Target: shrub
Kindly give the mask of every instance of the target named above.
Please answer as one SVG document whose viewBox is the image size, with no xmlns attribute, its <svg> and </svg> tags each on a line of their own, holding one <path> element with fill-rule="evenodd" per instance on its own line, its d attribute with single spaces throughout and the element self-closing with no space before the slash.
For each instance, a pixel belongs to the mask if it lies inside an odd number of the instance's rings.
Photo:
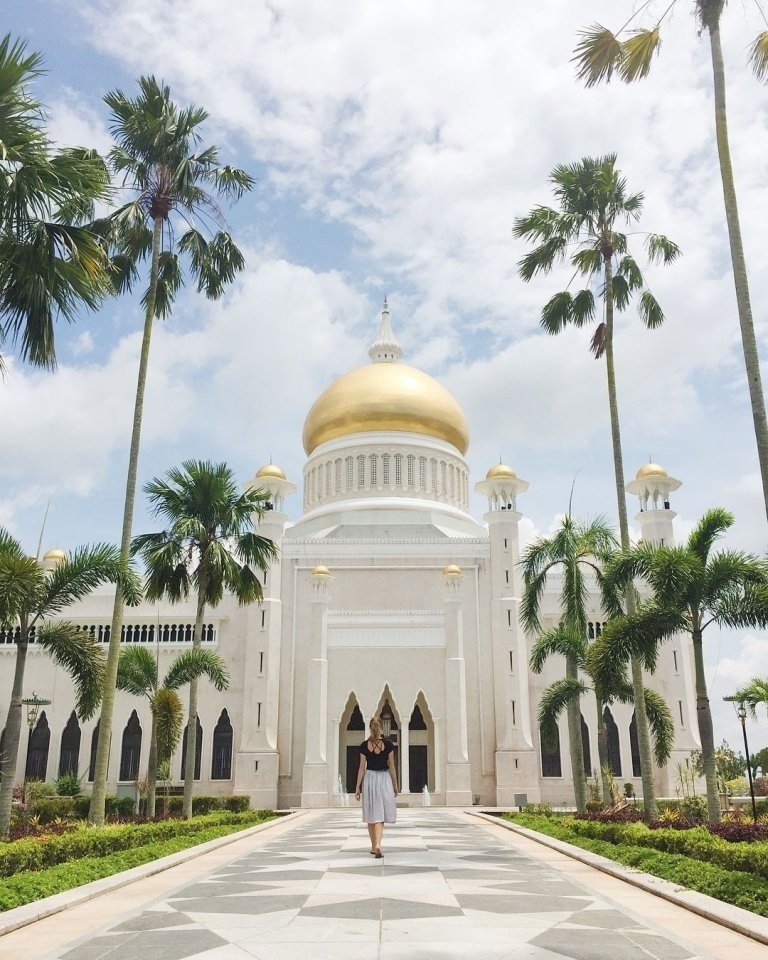
<svg viewBox="0 0 768 960">
<path fill-rule="evenodd" d="M 599 823 L 633 823 L 643 820 L 643 813 L 635 807 L 627 806 L 619 808 L 606 808 L 593 811 L 588 810 L 583 813 L 578 813 L 574 815 L 574 819 L 591 821 Z"/>
<path fill-rule="evenodd" d="M 550 804 L 541 802 L 543 803 L 530 803 L 526 804 L 523 810 L 526 813 L 548 817 L 553 815 L 553 810 Z"/>
<path fill-rule="evenodd" d="M 35 802 L 31 810 L 32 815 L 42 824 L 49 824 L 56 819 L 75 817 L 75 812 L 73 798 L 68 796 L 55 797 L 43 798 Z"/>
<path fill-rule="evenodd" d="M 231 798 L 215 796 L 198 795 L 200 796 L 193 796 L 192 807 L 192 811 L 193 815 L 204 814 L 217 810 L 230 809 L 226 807 L 226 801 L 233 799 L 240 802 L 241 798 Z M 168 812 L 172 814 L 181 814 L 184 799 L 180 796 L 175 796 L 168 799 Z M 248 809 L 250 804 L 247 797 L 242 798 L 248 805 L 243 809 Z"/>
<path fill-rule="evenodd" d="M 70 771 L 59 776 L 56 781 L 56 791 L 59 796 L 64 796 L 73 797 L 79 795 L 81 786 L 79 777 L 76 771 Z"/>
<path fill-rule="evenodd" d="M 250 809 L 250 797 L 243 795 L 235 795 L 224 798 L 224 809 L 233 812 L 244 812 Z"/>
</svg>

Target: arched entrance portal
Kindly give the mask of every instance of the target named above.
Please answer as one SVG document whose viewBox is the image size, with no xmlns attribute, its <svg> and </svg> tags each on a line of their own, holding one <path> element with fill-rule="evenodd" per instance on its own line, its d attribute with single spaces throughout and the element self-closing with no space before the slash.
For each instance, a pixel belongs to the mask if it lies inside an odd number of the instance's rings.
<svg viewBox="0 0 768 960">
<path fill-rule="evenodd" d="M 407 730 L 408 752 L 408 781 L 402 785 L 407 786 L 410 793 L 421 793 L 426 785 L 429 792 L 435 792 L 435 769 L 434 726 L 432 716 L 423 693 L 419 693 L 410 715 Z"/>
<path fill-rule="evenodd" d="M 359 749 L 361 742 L 365 739 L 366 725 L 355 694 L 351 692 L 340 721 L 339 752 L 339 761 L 338 768 L 346 793 L 354 793 L 359 762 Z"/>
<path fill-rule="evenodd" d="M 393 708 L 391 693 L 387 685 L 383 693 L 376 713 L 382 721 L 383 733 L 384 738 L 391 740 L 395 748 L 394 752 L 396 772 L 398 784 L 402 786 L 401 765 L 401 758 L 400 719 Z"/>
</svg>

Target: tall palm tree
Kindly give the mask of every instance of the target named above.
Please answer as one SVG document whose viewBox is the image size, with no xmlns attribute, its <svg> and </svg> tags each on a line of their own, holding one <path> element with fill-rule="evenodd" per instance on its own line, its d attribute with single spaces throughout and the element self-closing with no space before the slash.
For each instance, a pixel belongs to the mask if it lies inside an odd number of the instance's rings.
<svg viewBox="0 0 768 960">
<path fill-rule="evenodd" d="M 600 574 L 600 561 L 616 549 L 616 541 L 613 533 L 600 518 L 585 525 L 568 514 L 562 520 L 559 528 L 552 537 L 538 539 L 528 546 L 521 560 L 524 584 L 521 621 L 527 631 L 540 634 L 531 654 L 531 667 L 538 672 L 549 653 L 561 653 L 565 660 L 565 678 L 557 692 L 560 708 L 566 708 L 571 763 L 577 811 L 582 811 L 586 808 L 587 793 L 581 735 L 580 693 L 584 691 L 578 676 L 580 649 L 574 638 L 587 636 L 587 622 L 586 603 L 588 592 L 587 576 Z M 553 631 L 542 632 L 541 608 L 544 591 L 551 576 L 556 573 L 562 574 L 562 585 L 559 599 L 560 615 L 557 628 Z M 550 722 L 544 729 L 544 736 L 553 729 Z"/>
<path fill-rule="evenodd" d="M 561 623 L 554 628 L 541 634 L 533 646 L 530 659 L 531 670 L 540 674 L 548 657 L 555 655 L 575 659 L 579 671 L 589 677 L 596 702 L 596 725 L 599 763 L 602 779 L 603 802 L 608 805 L 612 800 L 609 781 L 604 773 L 610 766 L 607 734 L 604 719 L 604 710 L 614 702 L 629 703 L 633 702 L 633 690 L 624 672 L 623 663 L 614 669 L 610 676 L 596 670 L 590 656 L 590 643 L 586 632 L 575 632 Z M 553 736 L 560 713 L 574 700 L 578 704 L 581 696 L 589 691 L 590 687 L 578 677 L 554 681 L 544 690 L 539 704 L 538 719 L 543 736 Z M 644 691 L 645 708 L 652 734 L 654 755 L 657 764 L 662 765 L 668 761 L 674 742 L 674 723 L 668 705 L 660 694 L 646 687 Z"/>
<path fill-rule="evenodd" d="M 569 325 L 580 327 L 595 320 L 596 310 L 594 287 L 602 304 L 600 319 L 590 344 L 596 358 L 605 357 L 619 527 L 622 550 L 630 547 L 614 359 L 614 315 L 627 309 L 638 292 L 638 311 L 645 326 L 653 330 L 663 323 L 664 313 L 646 284 L 638 263 L 629 251 L 628 238 L 620 229 L 636 222 L 642 213 L 643 193 L 628 194 L 626 181 L 617 168 L 615 153 L 601 158 L 585 158 L 575 164 L 555 166 L 550 178 L 560 208 L 539 206 L 515 222 L 514 234 L 537 245 L 519 261 L 519 275 L 528 282 L 540 273 L 546 274 L 567 258 L 576 275 L 585 278 L 586 286 L 574 295 L 568 289 L 555 294 L 543 307 L 540 323 L 549 334 L 559 334 Z M 650 734 L 644 704 L 644 683 L 640 664 L 633 659 L 631 673 L 635 703 L 645 811 L 649 817 L 655 816 L 655 795 Z M 647 233 L 645 243 L 646 256 L 651 262 L 670 263 L 680 255 L 678 246 L 663 235 Z M 631 591 L 625 600 L 630 611 L 633 599 Z"/>
<path fill-rule="evenodd" d="M 720 24 L 726 0 L 693 0 L 693 8 L 702 33 L 706 32 L 709 38 L 714 92 L 715 130 L 739 320 L 761 475 L 766 514 L 768 515 L 768 425 L 750 297 L 728 133 L 724 61 L 720 33 Z M 660 49 L 662 24 L 676 6 L 678 0 L 666 4 L 660 18 L 649 28 L 635 28 L 636 17 L 648 10 L 649 3 L 641 3 L 616 34 L 598 23 L 583 31 L 575 52 L 578 75 L 589 86 L 612 79 L 614 74 L 627 83 L 643 79 L 649 74 L 654 56 Z M 753 69 L 759 79 L 768 79 L 768 31 L 761 31 L 752 45 L 750 57 Z"/>
<path fill-rule="evenodd" d="M 609 670 L 630 657 L 642 657 L 649 668 L 653 668 L 660 642 L 682 632 L 688 633 L 693 641 L 697 716 L 707 793 L 708 816 L 713 822 L 720 819 L 713 726 L 704 666 L 703 635 L 709 625 L 736 628 L 768 626 L 768 563 L 748 553 L 726 550 L 713 552 L 714 543 L 733 525 L 734 518 L 728 511 L 717 508 L 706 512 L 690 534 L 685 545 L 672 547 L 643 542 L 619 554 L 608 563 L 604 572 L 604 601 L 609 607 L 616 592 L 627 588 L 636 578 L 645 581 L 652 591 L 652 597 L 631 614 L 623 616 L 618 609 L 596 645 L 598 656 L 604 658 Z"/>
<path fill-rule="evenodd" d="M 82 148 L 55 149 L 46 133 L 43 106 L 30 92 L 30 84 L 43 73 L 41 55 L 27 52 L 26 44 L 7 35 L 0 40 L 0 241 L 0 350 L 6 342 L 18 347 L 21 357 L 36 366 L 55 367 L 54 321 L 60 316 L 71 322 L 81 307 L 96 308 L 110 289 L 106 258 L 99 236 L 89 226 L 95 202 L 109 197 L 109 176 L 103 160 L 94 151 Z"/>
<path fill-rule="evenodd" d="M 0 628 L 14 630 L 16 651 L 12 689 L 5 727 L 4 749 L 0 762 L 0 836 L 9 834 L 14 778 L 21 735 L 23 689 L 28 648 L 31 640 L 71 677 L 75 687 L 75 705 L 77 714 L 84 719 L 90 718 L 99 706 L 105 663 L 102 646 L 86 631 L 78 630 L 73 624 L 56 618 L 72 604 L 105 582 L 120 583 L 128 602 L 137 603 L 141 596 L 139 579 L 122 560 L 116 547 L 102 544 L 78 549 L 69 557 L 58 562 L 52 570 L 45 570 L 37 559 L 26 554 L 21 545 L 6 529 L 0 527 Z"/>
<path fill-rule="evenodd" d="M 157 658 L 145 647 L 130 646 L 121 651 L 118 668 L 117 688 L 149 700 L 151 715 L 151 728 L 147 778 L 147 817 L 155 816 L 158 766 L 170 759 L 179 743 L 183 726 L 183 705 L 177 692 L 179 688 L 203 676 L 207 677 L 218 692 L 228 688 L 229 678 L 225 661 L 216 653 L 208 650 L 194 649 L 183 652 L 171 664 L 164 678 L 160 682 Z"/>
<path fill-rule="evenodd" d="M 239 491 L 231 470 L 226 464 L 187 460 L 180 467 L 169 470 L 163 479 L 154 479 L 144 487 L 155 515 L 169 524 L 164 531 L 137 536 L 133 541 L 132 553 L 141 557 L 146 567 L 146 595 L 149 600 L 167 599 L 177 603 L 193 594 L 196 598 L 196 617 L 192 647 L 199 650 L 206 608 L 218 605 L 226 590 L 232 593 L 241 605 L 262 601 L 262 587 L 254 569 L 264 571 L 278 554 L 274 541 L 254 533 L 253 526 L 263 515 L 269 495 L 257 490 Z M 183 816 L 191 817 L 196 743 L 197 680 L 192 678 L 190 687 L 184 784 Z"/>
<path fill-rule="evenodd" d="M 117 290 L 130 290 L 138 280 L 141 265 L 149 259 L 149 283 L 143 296 L 144 326 L 137 383 L 127 477 L 120 554 L 127 559 L 130 549 L 145 389 L 153 321 L 168 315 L 184 278 L 184 269 L 208 299 L 218 299 L 244 266 L 243 256 L 225 228 L 216 197 L 234 201 L 253 188 L 254 180 L 242 170 L 220 163 L 217 147 L 202 147 L 200 127 L 209 115 L 195 105 L 182 110 L 171 100 L 170 89 L 152 77 L 141 77 L 138 96 L 133 100 L 117 89 L 103 99 L 112 112 L 111 129 L 116 142 L 107 159 L 118 180 L 137 194 L 102 226 L 113 249 L 113 281 Z M 109 748 L 114 708 L 114 695 L 122 627 L 123 599 L 118 588 L 115 596 L 101 714 L 94 784 L 89 818 L 95 824 L 103 823 Z M 211 222 L 220 228 L 211 236 L 199 225 Z"/>
</svg>

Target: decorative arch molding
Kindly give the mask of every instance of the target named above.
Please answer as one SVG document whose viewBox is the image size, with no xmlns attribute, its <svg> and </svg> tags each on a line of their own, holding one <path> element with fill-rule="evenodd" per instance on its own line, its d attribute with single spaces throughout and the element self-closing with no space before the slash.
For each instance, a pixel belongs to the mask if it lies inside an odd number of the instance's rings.
<svg viewBox="0 0 768 960">
<path fill-rule="evenodd" d="M 354 793 L 359 763 L 359 748 L 366 735 L 367 725 L 357 696 L 354 691 L 350 691 L 339 719 L 339 738 L 338 777 L 341 783 L 339 792 Z"/>
</svg>

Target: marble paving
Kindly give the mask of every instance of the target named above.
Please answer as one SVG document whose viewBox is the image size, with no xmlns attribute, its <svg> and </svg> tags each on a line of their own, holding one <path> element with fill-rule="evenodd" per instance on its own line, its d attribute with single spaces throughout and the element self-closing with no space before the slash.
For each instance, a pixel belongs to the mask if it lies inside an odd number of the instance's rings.
<svg viewBox="0 0 768 960">
<path fill-rule="evenodd" d="M 56 960 L 319 960 L 445 960 L 475 958 L 486 960 L 705 960 L 706 956 L 665 932 L 637 919 L 541 862 L 531 859 L 450 811 L 429 808 L 398 811 L 398 825 L 386 827 L 381 861 L 370 856 L 366 830 L 356 810 L 330 811 L 268 842 L 259 841 L 251 853 L 176 891 L 147 908 L 54 954 Z"/>
</svg>

